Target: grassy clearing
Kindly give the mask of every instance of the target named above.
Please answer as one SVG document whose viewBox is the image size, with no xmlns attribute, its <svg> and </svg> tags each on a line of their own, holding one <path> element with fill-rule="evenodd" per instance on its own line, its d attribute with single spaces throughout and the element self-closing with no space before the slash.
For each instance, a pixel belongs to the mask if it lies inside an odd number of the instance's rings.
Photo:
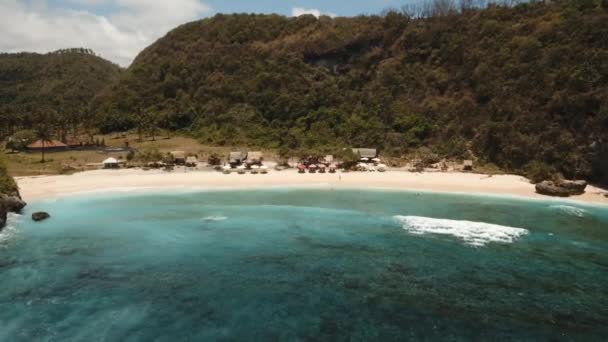
<svg viewBox="0 0 608 342">
<path fill-rule="evenodd" d="M 126 153 L 107 153 L 93 150 L 81 151 L 46 152 L 45 157 L 46 161 L 41 164 L 41 153 L 18 153 L 12 154 L 4 151 L 9 173 L 13 176 L 28 176 L 43 175 L 64 174 L 100 168 L 97 166 L 88 164 L 98 164 L 108 157 L 112 157 L 122 160 L 126 159 Z M 137 134 L 113 135 L 99 135 L 94 138 L 104 140 L 107 147 L 122 147 L 127 144 L 137 150 L 155 149 L 162 153 L 166 153 L 177 150 L 196 155 L 204 162 L 213 153 L 220 155 L 223 159 L 227 158 L 230 151 L 240 151 L 257 150 L 242 146 L 210 146 L 201 144 L 196 140 L 188 137 L 178 136 L 167 137 L 161 136 L 154 139 L 147 137 L 140 143 Z M 263 151 L 267 160 L 276 158 L 274 151 Z"/>
</svg>

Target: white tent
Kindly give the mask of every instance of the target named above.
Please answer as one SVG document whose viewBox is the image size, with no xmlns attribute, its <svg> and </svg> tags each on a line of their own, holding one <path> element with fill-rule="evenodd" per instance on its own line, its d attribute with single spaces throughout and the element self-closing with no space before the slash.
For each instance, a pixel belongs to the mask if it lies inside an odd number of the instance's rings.
<svg viewBox="0 0 608 342">
<path fill-rule="evenodd" d="M 119 167 L 119 163 L 118 162 L 115 158 L 109 157 L 111 158 L 108 158 L 102 162 L 104 168 L 108 169 L 113 168 L 117 168 Z"/>
</svg>

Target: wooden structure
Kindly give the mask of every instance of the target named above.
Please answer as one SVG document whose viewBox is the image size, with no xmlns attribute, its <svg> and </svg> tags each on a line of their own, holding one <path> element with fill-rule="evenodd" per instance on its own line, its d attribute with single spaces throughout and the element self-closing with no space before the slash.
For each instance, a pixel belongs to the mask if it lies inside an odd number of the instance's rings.
<svg viewBox="0 0 608 342">
<path fill-rule="evenodd" d="M 232 168 L 235 168 L 241 165 L 247 158 L 247 153 L 245 152 L 231 152 L 229 155 L 229 163 Z"/>
<path fill-rule="evenodd" d="M 198 163 L 198 161 L 196 157 L 192 156 L 188 156 L 186 159 L 185 164 L 187 167 L 196 167 Z"/>
<path fill-rule="evenodd" d="M 473 161 L 471 160 L 465 160 L 463 164 L 463 170 L 466 171 L 472 171 L 473 169 Z"/>
<path fill-rule="evenodd" d="M 177 165 L 185 165 L 186 163 L 186 153 L 183 151 L 172 151 L 171 154 L 174 160 L 174 164 Z"/>
<path fill-rule="evenodd" d="M 40 151 L 44 149 L 46 151 L 63 151 L 68 149 L 68 145 L 65 144 L 60 141 L 56 140 L 38 140 L 26 146 L 29 151 Z"/>
<path fill-rule="evenodd" d="M 378 154 L 377 149 L 367 148 L 355 148 L 351 150 L 356 154 L 362 159 L 366 158 L 368 160 L 366 161 L 371 161 L 376 158 L 377 158 Z"/>
<path fill-rule="evenodd" d="M 262 152 L 256 151 L 252 152 L 248 152 L 247 155 L 245 162 L 250 168 L 253 165 L 261 166 L 263 161 L 263 156 Z"/>
</svg>

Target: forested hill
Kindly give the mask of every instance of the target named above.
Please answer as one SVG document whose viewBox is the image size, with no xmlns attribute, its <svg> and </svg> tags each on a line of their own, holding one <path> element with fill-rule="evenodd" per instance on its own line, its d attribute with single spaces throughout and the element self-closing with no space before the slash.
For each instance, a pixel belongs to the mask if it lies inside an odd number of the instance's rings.
<svg viewBox="0 0 608 342">
<path fill-rule="evenodd" d="M 103 88 L 116 81 L 122 70 L 117 66 L 101 58 L 94 55 L 92 51 L 78 48 L 62 50 L 46 54 L 27 53 L 5 54 L 0 54 L 0 119 L 2 123 L 0 127 L 0 138 L 13 130 L 23 128 L 31 128 L 36 121 L 52 118 L 54 124 L 67 126 L 79 125 L 85 120 L 91 100 Z"/>
<path fill-rule="evenodd" d="M 238 143 L 295 148 L 350 146 L 380 147 L 386 155 L 408 153 L 424 146 L 443 156 L 469 158 L 473 155 L 481 161 L 494 163 L 511 171 L 550 167 L 569 176 L 600 177 L 592 165 L 597 156 L 589 146 L 607 138 L 608 120 L 608 12 L 599 1 L 563 1 L 552 4 L 525 4 L 512 7 L 491 6 L 483 10 L 473 10 L 414 20 L 405 13 L 391 12 L 383 16 L 336 18 L 306 16 L 291 18 L 274 15 L 221 15 L 184 25 L 174 30 L 141 53 L 115 86 L 99 96 L 94 103 L 99 115 L 99 126 L 108 131 L 132 128 L 137 123 L 149 122 L 173 129 L 187 129 L 210 143 L 229 144 Z"/>
</svg>

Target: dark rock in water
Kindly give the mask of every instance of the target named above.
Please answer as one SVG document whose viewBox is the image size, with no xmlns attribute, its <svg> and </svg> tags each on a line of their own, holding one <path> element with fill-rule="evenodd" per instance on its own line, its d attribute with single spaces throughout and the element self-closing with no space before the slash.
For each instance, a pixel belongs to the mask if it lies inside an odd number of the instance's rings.
<svg viewBox="0 0 608 342">
<path fill-rule="evenodd" d="M 569 190 L 565 188 L 561 187 L 550 181 L 543 181 L 543 182 L 536 184 L 535 188 L 537 193 L 544 195 L 560 197 L 569 197 L 571 194 Z"/>
<path fill-rule="evenodd" d="M 50 216 L 48 213 L 44 212 L 37 212 L 32 214 L 32 219 L 35 221 L 40 221 L 45 220 L 51 217 Z"/>
<path fill-rule="evenodd" d="M 22 209 L 26 206 L 26 202 L 23 201 L 20 197 L 16 196 L 9 196 L 1 195 L 0 200 L 0 201 L 4 203 L 4 207 L 5 206 L 7 211 L 10 212 L 20 213 Z"/>
<path fill-rule="evenodd" d="M 582 180 L 577 181 L 563 180 L 561 181 L 560 181 L 558 185 L 559 187 L 567 189 L 570 193 L 572 195 L 579 195 L 584 193 L 587 186 L 587 182 Z"/>
</svg>

